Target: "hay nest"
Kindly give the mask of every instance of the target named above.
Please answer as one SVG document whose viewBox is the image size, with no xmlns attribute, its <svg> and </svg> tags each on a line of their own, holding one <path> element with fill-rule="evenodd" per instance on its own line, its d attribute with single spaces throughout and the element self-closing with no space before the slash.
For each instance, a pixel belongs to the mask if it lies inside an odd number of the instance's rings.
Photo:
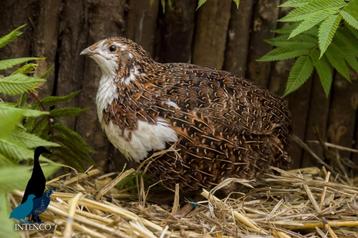
<svg viewBox="0 0 358 238">
<path fill-rule="evenodd" d="M 177 188 L 172 206 L 162 206 L 146 202 L 146 197 L 148 190 L 143 188 L 143 180 L 139 180 L 139 194 L 136 202 L 128 200 L 129 192 L 125 189 L 120 189 L 117 185 L 127 177 L 133 175 L 135 171 L 131 169 L 116 173 L 103 174 L 97 169 L 92 168 L 81 174 L 68 173 L 48 181 L 47 185 L 56 188 L 56 192 L 51 196 L 52 200 L 46 212 L 42 214 L 42 221 L 58 224 L 56 228 L 52 233 L 35 232 L 24 234 L 28 237 L 146 237 L 256 237 L 276 237 L 280 238 L 297 237 L 358 237 L 358 205 L 357 201 L 358 189 L 355 185 L 357 180 L 342 181 L 324 168 L 320 169 L 315 167 L 297 170 L 285 171 L 272 167 L 272 172 L 266 175 L 258 181 L 234 180 L 226 180 L 217 189 L 226 185 L 231 182 L 238 182 L 249 187 L 224 199 L 220 199 L 211 191 L 202 190 L 202 200 L 197 203 L 195 209 L 184 212 L 187 208 L 179 208 L 179 196 Z M 14 207 L 20 201 L 22 192 L 16 190 L 12 199 Z M 156 192 L 151 189 L 150 193 Z"/>
</svg>

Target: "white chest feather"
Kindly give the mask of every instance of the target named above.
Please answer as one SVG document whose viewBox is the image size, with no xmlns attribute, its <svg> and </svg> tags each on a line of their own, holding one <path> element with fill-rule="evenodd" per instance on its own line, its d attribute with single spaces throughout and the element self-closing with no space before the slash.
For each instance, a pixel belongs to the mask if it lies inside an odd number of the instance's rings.
<svg viewBox="0 0 358 238">
<path fill-rule="evenodd" d="M 110 104 L 111 104 L 114 99 L 118 98 L 118 95 L 117 88 L 111 76 L 102 76 L 101 80 L 100 80 L 98 89 L 96 97 L 97 113 L 100 122 L 101 121 L 103 116 L 102 114 L 104 109 Z"/>
<path fill-rule="evenodd" d="M 126 139 L 128 137 L 129 131 L 125 130 L 123 134 L 122 130 L 119 127 L 111 122 L 110 121 L 108 125 L 104 125 L 103 127 L 107 136 L 110 141 L 126 158 L 136 160 L 134 161 L 139 162 L 147 157 L 150 151 L 162 150 L 166 148 L 166 142 L 176 142 L 178 139 L 176 132 L 171 128 L 168 125 L 164 120 L 160 118 L 157 124 L 155 125 L 142 121 L 138 121 L 138 125 L 136 130 L 131 131 L 131 135 L 130 140 Z"/>
<path fill-rule="evenodd" d="M 142 121 L 138 121 L 136 130 L 131 131 L 125 130 L 124 132 L 116 125 L 110 121 L 108 124 L 104 123 L 103 118 L 103 111 L 114 99 L 118 97 L 118 92 L 112 78 L 102 78 L 98 90 L 96 98 L 97 110 L 98 117 L 102 127 L 111 143 L 128 159 L 132 159 L 138 162 L 144 159 L 148 156 L 148 152 L 165 149 L 166 143 L 169 142 L 176 142 L 178 138 L 176 133 L 163 118 L 158 118 L 156 124 L 152 124 Z M 130 139 L 128 139 L 129 132 L 131 134 Z"/>
</svg>

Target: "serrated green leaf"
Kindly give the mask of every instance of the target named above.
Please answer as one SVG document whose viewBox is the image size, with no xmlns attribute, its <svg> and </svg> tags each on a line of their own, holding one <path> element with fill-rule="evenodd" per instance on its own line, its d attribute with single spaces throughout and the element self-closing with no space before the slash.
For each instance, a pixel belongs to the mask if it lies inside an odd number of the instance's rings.
<svg viewBox="0 0 358 238">
<path fill-rule="evenodd" d="M 30 61 L 39 60 L 43 59 L 44 58 L 30 57 L 25 57 L 21 58 L 17 58 L 2 60 L 0 60 L 0 70 L 3 70 L 11 68 L 17 65 L 25 63 Z"/>
<path fill-rule="evenodd" d="M 308 55 L 309 51 L 308 49 L 303 49 L 285 48 L 277 48 L 272 50 L 257 60 L 260 61 L 273 61 L 284 60 L 299 57 L 297 56 Z"/>
<path fill-rule="evenodd" d="M 79 95 L 80 91 L 76 91 L 64 96 L 48 96 L 42 99 L 41 98 L 41 103 L 46 106 L 52 106 L 59 103 L 67 102 L 72 99 L 78 95 Z"/>
<path fill-rule="evenodd" d="M 289 13 L 287 15 L 280 19 L 280 21 L 300 21 L 306 19 L 311 15 L 318 12 L 330 12 L 333 14 L 337 13 L 339 9 L 346 6 L 347 4 L 345 1 L 341 0 L 310 0 L 309 3 L 302 5 L 304 6 L 297 7 L 294 9 Z"/>
<path fill-rule="evenodd" d="M 0 38 L 0 48 L 2 48 L 17 38 L 24 32 L 22 32 L 23 28 L 27 25 L 24 25 L 20 26 L 9 33 L 1 37 Z"/>
<path fill-rule="evenodd" d="M 32 166 L 15 166 L 11 167 L 4 167 L 0 168 L 0 191 L 3 192 L 10 192 L 16 189 L 24 190 L 28 181 L 31 176 L 32 170 Z M 52 164 L 46 164 L 42 163 L 41 166 L 44 173 L 46 177 L 50 176 L 59 169 L 59 166 L 51 163 Z"/>
<path fill-rule="evenodd" d="M 1 223 L 0 230 L 0 237 L 14 238 L 18 238 L 20 237 L 20 233 L 15 231 L 14 228 L 14 221 L 10 219 L 9 220 L 10 212 L 10 205 L 9 200 L 7 196 L 7 193 L 3 192 L 0 192 L 0 225 Z"/>
<path fill-rule="evenodd" d="M 333 40 L 334 43 L 335 41 L 335 44 L 340 46 L 340 47 L 344 53 L 345 56 L 351 55 L 352 56 L 357 56 L 358 54 L 358 46 L 357 42 L 358 39 L 355 39 L 355 36 L 345 27 L 342 28 L 342 27 L 338 29 Z"/>
<path fill-rule="evenodd" d="M 345 25 L 346 27 L 355 38 L 358 39 L 358 31 L 349 25 L 347 24 Z"/>
<path fill-rule="evenodd" d="M 298 24 L 296 23 L 285 23 L 282 27 L 278 29 L 272 30 L 272 32 L 277 33 L 283 35 L 287 35 L 286 39 L 287 37 L 288 39 L 288 36 L 294 28 L 296 28 Z"/>
<path fill-rule="evenodd" d="M 31 74 L 35 72 L 35 71 L 38 66 L 38 64 L 34 63 L 28 63 L 24 65 L 17 69 L 12 73 L 10 74 L 15 74 L 19 73 L 26 74 Z"/>
<path fill-rule="evenodd" d="M 208 0 L 198 0 L 198 4 L 196 10 L 197 10 L 204 4 L 206 4 L 204 3 Z"/>
<path fill-rule="evenodd" d="M 324 54 L 328 47 L 330 45 L 337 30 L 340 22 L 342 18 L 340 15 L 334 15 L 330 16 L 321 23 L 319 29 L 318 37 L 320 52 L 320 58 Z"/>
<path fill-rule="evenodd" d="M 51 147 L 56 147 L 60 146 L 59 144 L 45 140 L 33 134 L 31 134 L 23 130 L 18 128 L 6 138 L 9 141 L 23 147 L 28 148 L 35 148 L 40 146 Z"/>
<path fill-rule="evenodd" d="M 233 0 L 236 5 L 237 8 L 239 8 L 240 2 L 240 0 Z"/>
<path fill-rule="evenodd" d="M 32 158 L 33 156 L 33 151 L 27 148 L 21 146 L 15 143 L 9 141 L 5 139 L 0 139 L 0 153 L 4 156 L 13 161 L 18 162 L 22 160 L 27 160 Z"/>
<path fill-rule="evenodd" d="M 92 164 L 94 163 L 91 157 L 92 149 L 77 132 L 61 124 L 57 123 L 53 127 L 55 131 L 55 136 L 53 137 L 55 141 L 61 144 L 61 147 L 56 148 L 54 151 L 58 151 L 63 156 L 68 155 L 62 158 L 62 159 L 77 169 L 81 170 L 85 169 L 85 165 Z M 74 158 L 78 159 L 74 162 Z"/>
<path fill-rule="evenodd" d="M 342 54 L 339 47 L 335 45 L 334 41 L 333 43 L 331 43 L 326 52 L 326 57 L 327 55 L 328 60 L 333 67 L 344 77 L 348 80 L 350 81 L 349 67 L 347 65 L 343 55 Z"/>
<path fill-rule="evenodd" d="M 12 105 L 8 103 L 4 103 L 0 102 L 0 110 L 7 110 L 14 111 L 12 110 L 19 112 L 25 117 L 36 117 L 44 115 L 48 115 L 49 113 L 47 112 L 35 110 L 23 108 L 17 108 Z"/>
<path fill-rule="evenodd" d="M 358 62 L 357 57 L 351 56 L 350 55 L 346 57 L 346 60 L 350 67 L 356 72 L 358 72 Z"/>
<path fill-rule="evenodd" d="M 9 95 L 15 95 L 24 93 L 35 89 L 45 82 L 45 80 L 40 78 L 32 77 L 19 73 L 18 74 L 14 74 L 6 77 L 0 78 L 0 93 L 6 94 Z"/>
<path fill-rule="evenodd" d="M 1 153 L 0 155 L 0 168 L 6 166 L 15 166 L 16 164 L 15 162 L 10 159 L 9 159 L 3 155 Z"/>
<path fill-rule="evenodd" d="M 16 110 L 0 110 L 0 138 L 3 138 L 9 135 L 15 128 L 21 120 L 23 117 L 22 113 Z"/>
<path fill-rule="evenodd" d="M 347 12 L 343 10 L 339 12 L 341 13 L 340 14 L 343 18 L 349 25 L 357 30 L 358 30 L 358 20 L 352 16 L 352 15 Z"/>
<path fill-rule="evenodd" d="M 280 7 L 290 7 L 294 8 L 301 7 L 305 5 L 311 1 L 312 0 L 287 0 L 289 1 L 285 1 L 282 5 L 281 3 Z"/>
<path fill-rule="evenodd" d="M 73 141 L 73 144 L 78 144 L 80 148 L 81 147 L 83 148 L 83 152 L 86 153 L 91 153 L 93 152 L 91 147 L 87 144 L 80 134 L 73 130 L 61 124 L 57 123 L 56 124 L 52 126 L 60 136 L 63 136 L 63 138 L 71 139 L 73 139 L 69 141 Z"/>
<path fill-rule="evenodd" d="M 307 81 L 307 80 L 311 75 L 313 71 L 313 65 L 311 60 L 310 57 L 306 56 L 300 56 L 293 65 L 289 74 L 288 80 L 285 91 L 284 96 L 286 96 L 296 90 Z"/>
<path fill-rule="evenodd" d="M 289 48 L 304 49 L 308 49 L 312 48 L 316 46 L 316 43 L 312 41 L 305 41 L 301 39 L 292 39 L 288 40 L 287 38 L 285 39 L 280 39 L 274 38 L 272 39 L 267 41 L 270 45 L 283 48 Z"/>
<path fill-rule="evenodd" d="M 75 107 L 66 107 L 62 108 L 57 108 L 50 111 L 50 115 L 53 117 L 57 117 L 70 116 L 74 117 L 79 115 L 81 113 L 85 111 L 86 111 L 86 109 Z"/>
<path fill-rule="evenodd" d="M 68 147 L 65 145 L 61 145 L 61 147 L 57 148 L 54 153 L 54 157 L 61 161 L 65 161 L 64 162 L 66 165 L 76 169 L 77 170 L 81 171 L 85 171 L 88 164 L 85 163 L 88 161 L 86 161 L 79 155 L 75 153 L 73 149 Z"/>
<path fill-rule="evenodd" d="M 314 13 L 301 22 L 291 33 L 289 37 L 290 38 L 291 38 L 300 34 L 312 28 L 327 18 L 330 14 L 329 12 L 323 11 L 319 11 L 316 13 Z"/>
<path fill-rule="evenodd" d="M 316 70 L 320 80 L 321 84 L 326 96 L 328 97 L 329 93 L 330 92 L 333 79 L 333 69 L 332 67 L 325 56 L 319 58 L 319 54 L 317 50 L 316 50 L 311 53 L 311 58 L 313 62 L 313 64 Z"/>
</svg>

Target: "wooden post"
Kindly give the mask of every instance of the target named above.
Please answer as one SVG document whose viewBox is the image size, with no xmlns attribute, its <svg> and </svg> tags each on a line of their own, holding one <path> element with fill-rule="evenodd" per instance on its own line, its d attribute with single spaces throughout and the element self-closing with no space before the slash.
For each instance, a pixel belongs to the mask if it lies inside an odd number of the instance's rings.
<svg viewBox="0 0 358 238">
<path fill-rule="evenodd" d="M 191 59 L 191 51 L 194 31 L 195 21 L 195 10 L 197 1 L 189 0 L 182 0 L 178 1 L 172 1 L 172 6 L 167 6 L 164 14 L 159 14 L 159 30 L 158 39 L 156 53 L 157 58 L 162 62 L 185 62 L 190 63 Z"/>
<path fill-rule="evenodd" d="M 330 142 L 341 145 L 349 147 L 353 147 L 353 139 L 354 131 L 356 120 L 356 112 L 354 108 L 353 102 L 354 96 L 358 90 L 357 84 L 349 82 L 337 73 L 333 85 L 332 98 L 332 102 L 330 108 L 329 115 L 328 134 L 328 138 Z M 345 151 L 346 152 L 340 151 L 340 157 L 350 158 L 350 153 Z"/>
<path fill-rule="evenodd" d="M 152 55 L 153 55 L 154 45 L 154 41 L 157 18 L 159 6 L 159 0 L 129 0 L 129 4 L 127 26 L 127 37 L 133 40 L 140 45 Z"/>
<path fill-rule="evenodd" d="M 59 28 L 59 17 L 61 9 L 61 0 L 53 0 L 49 1 L 45 0 L 41 0 L 39 6 L 40 4 L 40 9 L 37 26 L 34 30 L 34 36 L 35 40 L 33 42 L 34 46 L 33 47 L 34 52 L 33 54 L 37 56 L 45 57 L 47 59 L 44 61 L 40 61 L 36 73 L 40 75 L 44 74 L 50 67 L 54 67 L 58 66 L 55 61 L 56 54 L 58 53 L 57 48 Z M 54 90 L 55 82 L 55 69 L 53 72 L 47 79 L 46 85 L 43 86 L 40 90 L 40 95 L 46 96 L 51 95 Z"/>
<path fill-rule="evenodd" d="M 318 130 L 319 135 L 324 141 L 326 138 L 326 131 L 328 118 L 329 102 L 329 98 L 326 97 L 320 82 L 319 76 L 315 75 L 317 76 L 313 77 L 311 98 L 309 103 L 310 105 L 306 125 L 305 141 L 310 140 L 318 140 L 315 130 Z M 301 165 L 303 167 L 313 166 L 319 164 L 306 152 L 304 152 Z M 319 144 L 308 144 L 313 150 L 316 154 L 322 158 L 323 155 L 321 147 Z"/>
<path fill-rule="evenodd" d="M 247 62 L 249 51 L 249 44 L 252 19 L 252 14 L 254 3 L 254 1 L 250 0 L 244 0 L 240 2 L 239 10 L 233 2 L 232 4 L 231 11 L 231 15 L 227 38 L 226 52 L 225 57 L 224 70 L 227 70 L 241 77 L 245 77 Z"/>
<path fill-rule="evenodd" d="M 263 55 L 268 52 L 272 47 L 263 40 L 272 38 L 275 34 L 271 31 L 276 28 L 276 22 L 278 17 L 279 9 L 278 11 L 279 0 L 259 0 L 255 5 L 254 21 L 252 26 L 252 33 L 250 38 L 250 42 L 248 66 L 248 72 L 247 77 L 255 82 L 262 87 L 267 88 L 269 84 L 271 69 L 271 62 L 257 62 L 256 60 Z"/>
<path fill-rule="evenodd" d="M 211 0 L 206 3 L 199 9 L 196 28 L 193 58 L 193 63 L 204 66 L 214 67 L 218 69 L 222 68 L 224 61 L 224 57 L 227 31 L 230 17 L 231 0 Z"/>
</svg>

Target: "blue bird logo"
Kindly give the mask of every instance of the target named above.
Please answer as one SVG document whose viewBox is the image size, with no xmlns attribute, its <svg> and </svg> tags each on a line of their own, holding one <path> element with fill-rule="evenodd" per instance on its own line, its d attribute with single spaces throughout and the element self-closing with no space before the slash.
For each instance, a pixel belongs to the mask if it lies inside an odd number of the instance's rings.
<svg viewBox="0 0 358 238">
<path fill-rule="evenodd" d="M 30 194 L 25 202 L 14 208 L 10 215 L 10 218 L 13 218 L 19 220 L 26 223 L 25 218 L 28 216 L 32 213 L 33 207 L 33 200 L 35 199 L 35 195 L 31 194 Z"/>
<path fill-rule="evenodd" d="M 10 218 L 16 219 L 23 223 L 33 222 L 37 223 L 41 223 L 41 218 L 38 216 L 46 210 L 50 202 L 50 197 L 54 190 L 50 189 L 44 192 L 46 184 L 46 179 L 43 173 L 42 169 L 40 165 L 39 158 L 42 153 L 50 153 L 46 148 L 42 147 L 36 147 L 34 155 L 34 161 L 32 173 L 31 177 L 28 182 L 23 197 L 21 204 L 15 208 L 13 210 L 10 215 Z"/>
</svg>

